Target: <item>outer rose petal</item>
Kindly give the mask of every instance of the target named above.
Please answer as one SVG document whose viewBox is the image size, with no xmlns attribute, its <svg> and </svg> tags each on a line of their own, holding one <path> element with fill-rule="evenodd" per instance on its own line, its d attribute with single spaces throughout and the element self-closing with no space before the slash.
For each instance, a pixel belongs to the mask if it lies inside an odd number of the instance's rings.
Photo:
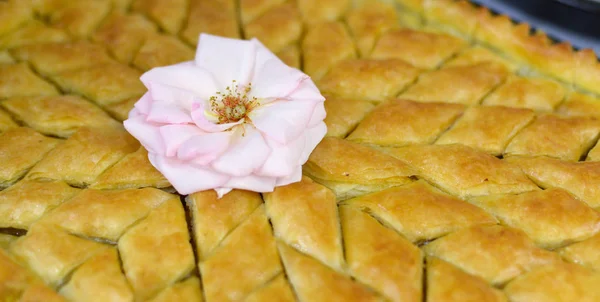
<svg viewBox="0 0 600 302">
<path fill-rule="evenodd" d="M 262 66 L 267 61 L 272 60 L 276 60 L 283 63 L 283 61 L 272 52 L 257 39 L 252 37 L 251 41 L 256 45 L 256 56 L 255 65 L 258 66 Z"/>
<path fill-rule="evenodd" d="M 304 134 L 300 134 L 299 137 L 287 144 L 281 144 L 273 140 L 266 139 L 267 143 L 272 151 L 270 155 L 265 162 L 258 174 L 265 176 L 276 177 L 282 177 L 292 174 L 297 168 L 299 159 L 303 154 L 305 147 L 306 139 Z"/>
<path fill-rule="evenodd" d="M 297 166 L 294 171 L 290 174 L 283 177 L 279 177 L 276 182 L 276 186 L 282 186 L 301 181 L 302 177 L 302 166 Z"/>
<path fill-rule="evenodd" d="M 153 101 L 150 111 L 147 117 L 147 121 L 152 122 L 163 123 L 168 124 L 170 123 L 175 124 L 179 124 L 192 123 L 193 121 L 190 115 L 189 111 L 173 103 L 157 101 Z"/>
<path fill-rule="evenodd" d="M 129 133 L 133 136 L 151 153 L 164 154 L 166 149 L 161 135 L 159 131 L 159 125 L 152 123 L 147 122 L 145 115 L 130 116 L 128 119 L 124 121 L 124 126 Z"/>
<path fill-rule="evenodd" d="M 282 144 L 286 144 L 298 137 L 305 129 L 309 121 L 314 110 L 316 103 L 310 102 L 281 100 L 267 105 L 257 107 L 249 113 L 249 117 L 258 130 L 266 134 L 269 138 L 273 139 Z"/>
<path fill-rule="evenodd" d="M 310 78 L 305 78 L 300 84 L 294 91 L 290 93 L 288 97 L 291 98 L 301 100 L 325 101 L 325 99 L 320 92 L 314 83 Z"/>
<path fill-rule="evenodd" d="M 196 65 L 212 72 L 219 85 L 221 90 L 230 85 L 234 79 L 240 84 L 244 85 L 248 83 L 254 67 L 256 54 L 256 44 L 251 41 L 244 41 L 205 34 L 201 34 L 199 40 L 195 59 Z"/>
<path fill-rule="evenodd" d="M 146 92 L 134 105 L 134 108 L 137 109 L 137 112 L 144 115 L 148 115 L 150 111 L 152 102 L 153 100 L 151 95 L 150 92 Z M 131 110 L 130 114 L 133 112 Z"/>
<path fill-rule="evenodd" d="M 248 176 L 237 177 L 233 177 L 223 186 L 227 188 L 232 188 L 245 190 L 249 190 L 257 192 L 272 192 L 274 188 L 276 183 L 276 179 L 271 177 L 267 177 L 255 175 L 246 175 Z"/>
<path fill-rule="evenodd" d="M 217 188 L 213 189 L 215 190 L 219 199 L 231 191 L 232 191 L 232 188 Z"/>
<path fill-rule="evenodd" d="M 152 89 L 152 83 L 157 83 L 189 91 L 193 93 L 197 96 L 203 99 L 207 99 L 218 90 L 217 84 L 209 70 L 211 69 L 204 69 L 197 66 L 191 61 L 173 65 L 154 68 L 142 75 L 140 79 L 145 84 L 148 89 Z"/>
<path fill-rule="evenodd" d="M 192 125 L 178 125 L 166 125 L 162 126 L 158 129 L 163 141 L 165 144 L 165 151 L 164 155 L 168 157 L 172 157 L 176 155 L 181 144 L 193 137 L 198 136 L 204 134 L 200 129 Z"/>
<path fill-rule="evenodd" d="M 271 151 L 261 135 L 254 127 L 246 126 L 242 129 L 235 129 L 229 149 L 211 164 L 215 171 L 237 177 L 249 175 L 261 167 L 269 155 Z M 244 136 L 241 135 L 245 128 Z"/>
<path fill-rule="evenodd" d="M 290 67 L 286 65 L 279 60 L 269 60 L 260 66 L 257 64 L 252 80 L 252 88 L 251 95 L 259 99 L 266 98 L 281 98 L 286 97 L 299 87 L 302 81 L 309 78 L 308 76 L 296 69 Z"/>
<path fill-rule="evenodd" d="M 318 102 L 315 107 L 310 120 L 307 127 L 311 128 L 317 125 L 325 119 L 326 115 L 326 111 L 324 106 L 324 102 Z"/>
<path fill-rule="evenodd" d="M 173 158 L 168 158 L 155 154 L 149 153 L 148 157 L 153 166 L 164 175 L 167 179 L 180 194 L 189 194 L 200 191 L 221 187 L 229 180 L 229 176 L 216 172 L 207 168 L 201 168 Z"/>
<path fill-rule="evenodd" d="M 177 151 L 177 157 L 182 160 L 191 161 L 197 165 L 207 165 L 220 156 L 229 146 L 233 131 L 227 131 L 229 132 L 207 133 L 193 137 L 192 137 L 180 145 Z"/>
<path fill-rule="evenodd" d="M 152 103 L 158 102 L 170 104 L 184 110 L 189 114 L 191 110 L 194 103 L 201 98 L 194 93 L 190 91 L 155 82 L 149 84 L 149 92 L 152 98 Z"/>
<path fill-rule="evenodd" d="M 307 129 L 305 134 L 306 142 L 304 150 L 302 155 L 300 158 L 299 165 L 303 165 L 308 159 L 310 155 L 326 134 L 327 130 L 326 124 L 323 121 L 314 127 Z"/>
</svg>

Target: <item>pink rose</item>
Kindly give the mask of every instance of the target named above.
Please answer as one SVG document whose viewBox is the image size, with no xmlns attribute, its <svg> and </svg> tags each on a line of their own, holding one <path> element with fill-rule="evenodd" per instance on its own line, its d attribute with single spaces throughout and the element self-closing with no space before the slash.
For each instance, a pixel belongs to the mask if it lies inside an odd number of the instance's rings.
<svg viewBox="0 0 600 302">
<path fill-rule="evenodd" d="M 271 192 L 275 187 L 301 181 L 302 167 L 310 154 L 326 133 L 324 99 L 310 78 L 299 70 L 287 66 L 257 40 L 244 41 L 201 34 L 195 60 L 170 66 L 155 68 L 145 73 L 140 79 L 149 90 L 135 105 L 124 124 L 126 129 L 148 150 L 150 162 L 167 178 L 179 193 L 186 194 L 213 188 L 221 196 L 233 189 L 243 189 L 258 192 Z"/>
</svg>

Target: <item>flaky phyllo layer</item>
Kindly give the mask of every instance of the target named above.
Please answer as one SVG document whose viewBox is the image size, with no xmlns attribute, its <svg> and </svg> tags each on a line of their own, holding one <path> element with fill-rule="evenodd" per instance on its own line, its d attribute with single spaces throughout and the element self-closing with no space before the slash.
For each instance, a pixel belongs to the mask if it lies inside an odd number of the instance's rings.
<svg viewBox="0 0 600 302">
<path fill-rule="evenodd" d="M 0 0 L 0 301 L 370 301 L 600 301 L 600 119 L 600 63 L 590 50 L 575 51 L 566 43 L 555 44 L 545 35 L 465 1 L 439 0 L 357 1 L 343 0 Z M 200 33 L 247 39 L 256 37 L 287 64 L 308 73 L 326 98 L 328 136 L 318 145 L 303 168 L 303 180 L 264 194 L 235 190 L 219 199 L 213 190 L 182 196 L 175 194 L 167 180 L 149 163 L 147 151 L 123 129 L 122 122 L 146 90 L 138 78 L 151 68 L 191 60 Z"/>
</svg>

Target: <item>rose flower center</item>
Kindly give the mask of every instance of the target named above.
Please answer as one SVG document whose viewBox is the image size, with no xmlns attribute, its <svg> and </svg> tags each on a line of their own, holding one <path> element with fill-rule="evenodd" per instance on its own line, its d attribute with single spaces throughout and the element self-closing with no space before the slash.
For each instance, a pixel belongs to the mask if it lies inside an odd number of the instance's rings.
<svg viewBox="0 0 600 302">
<path fill-rule="evenodd" d="M 217 92 L 216 95 L 210 98 L 211 111 L 217 116 L 219 125 L 220 124 L 237 122 L 246 117 L 249 112 L 258 105 L 258 100 L 254 97 L 248 97 L 251 90 L 251 83 L 244 87 L 239 87 L 234 80 L 231 86 L 226 87 L 225 93 Z"/>
</svg>

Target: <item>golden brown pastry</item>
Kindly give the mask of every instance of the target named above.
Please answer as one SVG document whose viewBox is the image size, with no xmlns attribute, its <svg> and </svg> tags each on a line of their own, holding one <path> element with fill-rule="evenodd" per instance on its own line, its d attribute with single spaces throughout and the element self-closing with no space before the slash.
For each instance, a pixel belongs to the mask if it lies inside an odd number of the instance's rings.
<svg viewBox="0 0 600 302">
<path fill-rule="evenodd" d="M 302 60 L 301 56 L 301 51 L 299 46 L 295 44 L 291 44 L 293 45 L 289 45 L 283 49 L 276 53 L 277 57 L 280 59 L 287 65 L 294 68 L 301 69 Z"/>
<path fill-rule="evenodd" d="M 36 71 L 46 76 L 71 70 L 88 68 L 97 65 L 107 64 L 113 61 L 106 51 L 104 46 L 82 41 L 76 42 L 56 43 L 36 44 L 23 46 L 12 50 L 11 52 L 16 59 L 20 61 L 26 61 L 33 66 Z"/>
<path fill-rule="evenodd" d="M 371 1 L 349 11 L 346 16 L 346 21 L 351 32 L 356 42 L 359 53 L 361 57 L 368 57 L 372 50 L 376 40 L 384 33 L 391 29 L 399 27 L 397 10 L 391 5 L 382 1 Z"/>
<path fill-rule="evenodd" d="M 282 4 L 286 0 L 241 0 L 239 3 L 239 8 L 240 18 L 243 25 L 247 24 L 251 21 L 255 19 L 277 5 Z"/>
<path fill-rule="evenodd" d="M 0 188 L 5 188 L 13 184 L 25 175 L 32 167 L 46 156 L 48 152 L 57 146 L 61 141 L 57 139 L 46 137 L 29 128 L 21 127 L 10 129 L 0 134 Z"/>
<path fill-rule="evenodd" d="M 68 34 L 63 30 L 47 26 L 41 21 L 34 20 L 29 22 L 25 25 L 14 31 L 4 36 L 0 37 L 0 49 L 8 49 L 21 46 L 42 43 L 64 42 L 71 40 Z"/>
<path fill-rule="evenodd" d="M 449 35 L 423 32 L 409 29 L 401 29 L 397 30 L 389 31 L 379 38 L 370 56 L 376 59 L 388 59 L 393 58 L 400 59 L 407 62 L 416 67 L 426 69 L 433 69 L 439 66 L 443 62 L 465 47 L 467 43 L 460 39 Z"/>
<path fill-rule="evenodd" d="M 375 293 L 365 286 L 338 272 L 328 267 L 315 259 L 310 257 L 283 243 L 279 243 L 278 246 L 287 275 L 294 287 L 296 294 L 300 300 L 313 301 L 331 301 L 334 299 L 341 301 L 355 300 L 356 301 L 377 301 L 382 300 Z"/>
<path fill-rule="evenodd" d="M 418 69 L 400 60 L 395 59 L 383 60 L 361 59 L 354 60 L 345 60 L 334 66 L 317 84 L 322 92 L 329 93 L 340 97 L 349 98 L 355 98 L 378 102 L 394 97 L 415 79 L 419 73 Z"/>
<path fill-rule="evenodd" d="M 145 71 L 155 67 L 170 65 L 194 59 L 194 51 L 187 45 L 175 37 L 159 34 L 154 34 L 148 36 L 143 44 L 135 56 L 132 63 L 138 68 Z"/>
<path fill-rule="evenodd" d="M 320 22 L 333 21 L 338 19 L 350 8 L 351 2 L 350 0 L 305 0 L 301 1 L 296 1 L 304 22 L 309 26 Z"/>
<path fill-rule="evenodd" d="M 568 301 L 587 301 L 591 302 L 600 300 L 600 288 L 597 286 L 600 282 L 600 273 L 591 271 L 577 265 L 573 264 L 560 263 L 555 265 L 550 265 L 538 268 L 517 278 L 509 283 L 505 288 L 505 292 L 511 301 L 519 302 L 532 301 L 547 301 L 551 302 Z"/>
<path fill-rule="evenodd" d="M 247 38 L 256 38 L 273 52 L 279 52 L 287 46 L 298 42 L 302 33 L 302 25 L 301 16 L 296 6 L 291 1 L 274 7 L 246 25 L 244 29 Z"/>
<path fill-rule="evenodd" d="M 102 23 L 91 37 L 92 41 L 106 45 L 112 56 L 122 63 L 129 64 L 133 59 L 136 53 L 144 42 L 147 36 L 157 31 L 157 26 L 140 14 L 124 14 L 120 12 L 113 12 Z"/>
<path fill-rule="evenodd" d="M 85 38 L 95 30 L 102 20 L 107 16 L 111 9 L 111 5 L 110 1 L 84 0 L 66 2 L 53 10 L 47 16 L 50 24 L 58 28 L 62 28 L 69 33 L 69 34 L 78 38 Z"/>
<path fill-rule="evenodd" d="M 327 115 L 324 121 L 327 126 L 327 136 L 330 136 L 343 138 L 347 136 L 358 124 L 375 106 L 371 102 L 354 99 L 348 99 L 331 96 L 326 96 L 325 108 Z"/>
<path fill-rule="evenodd" d="M 339 226 L 337 205 L 334 193 L 325 187 L 314 182 L 307 177 L 303 177 L 302 181 L 288 186 L 276 188 L 273 192 L 264 195 L 267 214 L 273 227 L 274 234 L 279 240 L 297 248 L 326 264 L 330 267 L 339 271 L 343 271 L 343 254 L 341 232 Z M 289 211 L 292 207 L 295 211 Z"/>
<path fill-rule="evenodd" d="M 197 302 L 203 302 L 203 296 L 201 290 L 200 280 L 196 277 L 189 277 L 188 279 L 172 285 L 162 291 L 149 301 L 154 302 L 184 301 Z"/>
<path fill-rule="evenodd" d="M 449 128 L 452 124 L 463 112 L 465 106 L 458 104 L 436 103 L 421 103 L 399 99 L 394 99 L 381 104 L 368 114 L 352 133 L 348 136 L 348 140 L 360 143 L 380 145 L 383 146 L 401 146 L 415 144 L 431 144 L 444 131 Z"/>
<path fill-rule="evenodd" d="M 593 208 L 600 208 L 600 162 L 569 162 L 547 157 L 525 158 L 515 158 L 508 159 L 513 163 L 519 166 L 534 182 L 543 188 L 559 187 L 566 190 Z"/>
<path fill-rule="evenodd" d="M 557 109 L 557 113 L 569 116 L 588 116 L 593 117 L 600 118 L 600 99 L 597 98 L 590 95 L 576 92 L 569 94 L 564 103 Z"/>
<path fill-rule="evenodd" d="M 564 98 L 567 90 L 560 84 L 554 81 L 538 78 L 526 78 L 515 76 L 510 76 L 503 85 L 499 87 L 484 99 L 483 105 L 497 105 L 521 108 L 527 108 L 539 111 L 551 112 Z"/>
<path fill-rule="evenodd" d="M 111 116 L 119 121 L 123 121 L 127 119 L 130 112 L 133 108 L 135 104 L 141 97 L 133 97 L 120 102 L 101 107 L 108 112 Z"/>
<path fill-rule="evenodd" d="M 363 209 L 367 208 L 368 212 L 395 229 L 409 240 L 417 243 L 432 240 L 463 228 L 479 225 L 490 225 L 498 223 L 495 218 L 479 208 L 443 192 L 424 181 L 420 180 L 406 185 L 391 188 L 345 201 L 344 204 Z"/>
<path fill-rule="evenodd" d="M 507 59 L 487 48 L 482 46 L 477 45 L 472 47 L 465 49 L 459 53 L 453 58 L 444 63 L 444 67 L 457 66 L 462 66 L 475 65 L 479 63 L 483 63 L 487 62 L 500 64 L 501 65 L 509 70 L 514 72 L 518 70 L 519 66 L 515 63 Z"/>
<path fill-rule="evenodd" d="M 580 159 L 584 153 L 592 147 L 600 133 L 600 121 L 593 119 L 582 117 L 574 117 L 568 118 L 555 115 L 542 115 L 517 134 L 508 145 L 504 153 L 505 157 L 517 155 L 526 156 L 548 156 L 564 160 L 576 161 Z"/>
<path fill-rule="evenodd" d="M 467 109 L 454 125 L 434 142 L 441 145 L 454 144 L 462 144 L 496 156 L 501 155 L 510 141 L 520 130 L 528 125 L 535 117 L 534 111 L 526 109 L 510 108 L 502 106 L 474 106 Z"/>
<path fill-rule="evenodd" d="M 60 137 L 68 137 L 74 133 L 81 127 L 112 128 L 120 127 L 119 123 L 113 119 L 105 112 L 97 106 L 90 102 L 78 96 L 70 95 L 61 95 L 63 96 L 43 97 L 25 97 L 13 98 L 0 102 L 0 106 L 4 107 L 10 113 L 28 126 L 44 134 Z"/>
<path fill-rule="evenodd" d="M 336 195 L 338 200 L 342 200 L 368 193 L 411 182 L 411 178 L 414 174 L 413 169 L 403 162 L 374 149 L 337 138 L 326 137 L 317 147 L 310 156 L 308 161 L 303 168 L 303 172 L 316 181 L 331 189 Z"/>
<path fill-rule="evenodd" d="M 12 0 L 0 2 L 0 20 L 3 20 L 0 24 L 0 35 L 3 35 L 11 31 L 16 29 L 24 23 L 31 19 L 33 16 L 33 10 L 27 1 Z"/>
<path fill-rule="evenodd" d="M 379 292 L 391 301 L 421 301 L 423 295 L 422 291 L 423 287 L 422 282 L 423 269 L 422 252 L 415 246 L 392 230 L 380 224 L 376 219 L 354 207 L 342 206 L 340 210 L 340 218 L 344 235 L 345 254 L 350 272 L 358 281 L 367 285 Z"/>
<path fill-rule="evenodd" d="M 265 211 L 265 207 L 261 205 L 244 221 L 228 234 L 210 256 L 199 263 L 200 271 L 202 278 L 206 300 L 223 301 L 231 301 L 240 300 L 278 275 L 283 269 L 281 264 L 276 245 Z M 222 282 L 225 280 L 237 280 L 234 282 Z M 197 245 L 202 245 L 202 242 L 197 242 Z"/>
<path fill-rule="evenodd" d="M 478 25 L 477 20 L 473 16 L 478 14 L 476 7 L 471 2 L 462 0 L 457 1 L 451 0 L 395 0 L 401 2 L 422 2 L 419 6 L 423 11 L 428 27 L 436 30 L 450 33 L 456 35 L 460 35 L 472 40 Z"/>
<path fill-rule="evenodd" d="M 303 62 L 303 66 L 304 70 L 314 81 L 318 81 L 332 66 L 343 60 L 355 58 L 356 54 L 354 43 L 344 24 L 339 22 L 329 22 L 317 24 L 310 28 L 302 40 Z"/>
<path fill-rule="evenodd" d="M 55 87 L 38 76 L 29 69 L 26 64 L 22 63 L 17 64 L 0 65 L 0 99 L 15 97 L 36 96 L 53 96 L 59 93 Z"/>
<path fill-rule="evenodd" d="M 498 286 L 511 279 L 536 267 L 555 264 L 561 259 L 554 253 L 538 248 L 524 232 L 517 229 L 501 226 L 476 226 L 458 231 L 427 244 L 424 249 L 428 255 L 437 257 L 454 265 L 468 273 L 482 278 L 488 282 Z"/>
<path fill-rule="evenodd" d="M 136 151 L 139 147 L 139 143 L 124 130 L 117 128 L 112 129 L 110 128 L 101 129 L 95 128 L 81 128 L 66 141 L 58 147 L 54 149 L 28 173 L 27 179 L 54 180 L 62 180 L 72 185 L 79 186 L 85 186 L 92 183 L 99 175 L 127 154 Z"/>
<path fill-rule="evenodd" d="M 157 0 L 133 0 L 131 7 L 131 10 L 145 14 L 159 25 L 161 29 L 170 34 L 175 34 L 179 32 L 186 17 L 188 1 L 184 0 L 173 0 L 168 2 Z"/>
<path fill-rule="evenodd" d="M 36 221 L 52 210 L 78 193 L 80 190 L 73 188 L 62 182 L 42 182 L 23 180 L 10 187 L 0 192 L 0 228 L 5 228 L 28 229 Z"/>
<path fill-rule="evenodd" d="M 531 191 L 539 189 L 518 167 L 483 152 L 459 144 L 449 145 L 411 146 L 400 148 L 390 148 L 385 150 L 389 154 L 406 162 L 417 169 L 418 175 L 431 182 L 448 192 L 463 198 L 493 194 L 508 193 L 517 193 Z"/>
<path fill-rule="evenodd" d="M 284 274 L 280 274 L 275 278 L 264 286 L 256 290 L 245 298 L 244 301 L 249 302 L 274 301 L 284 302 L 288 302 L 297 301 L 288 281 L 284 276 Z"/>
<path fill-rule="evenodd" d="M 479 64 L 466 66 L 456 66 L 448 67 L 426 73 L 421 75 L 416 83 L 399 96 L 402 98 L 425 102 L 443 102 L 456 103 L 468 105 L 474 105 L 480 103 L 484 96 L 502 82 L 507 75 L 506 70 L 499 65 L 487 62 Z"/>
<path fill-rule="evenodd" d="M 596 271 L 600 271 L 600 254 L 597 252 L 600 247 L 600 234 L 596 235 L 583 241 L 575 243 L 557 250 L 560 255 L 566 260 L 573 263 L 581 265 Z"/>
<path fill-rule="evenodd" d="M 588 153 L 586 159 L 588 161 L 600 161 L 600 143 L 597 143 L 596 146 L 591 149 Z"/>
<path fill-rule="evenodd" d="M 516 195 L 493 195 L 471 199 L 470 202 L 494 215 L 505 225 L 523 230 L 538 246 L 548 249 L 555 249 L 571 242 L 581 241 L 590 237 L 600 231 L 600 213 L 591 208 L 583 202 L 579 200 L 563 189 L 550 188 L 546 190 L 529 192 Z"/>
<path fill-rule="evenodd" d="M 189 0 L 190 4 L 190 11 L 185 25 L 181 33 L 182 38 L 189 44 L 193 45 L 197 45 L 200 33 L 204 33 L 234 38 L 239 38 L 241 36 L 237 19 L 236 2 L 232 0 Z"/>
<path fill-rule="evenodd" d="M 60 86 L 63 91 L 82 95 L 92 100 L 102 106 L 113 104 L 133 97 L 140 96 L 147 90 L 139 79 L 142 73 L 124 64 L 109 64 L 96 66 L 88 69 L 64 72 L 51 77 Z"/>
<path fill-rule="evenodd" d="M 18 124 L 13 121 L 13 120 L 7 112 L 1 109 L 0 110 L 0 133 L 5 131 L 9 129 L 18 127 Z"/>
<path fill-rule="evenodd" d="M 508 301 L 503 292 L 491 286 L 482 278 L 469 274 L 447 262 L 436 257 L 428 257 L 426 261 L 427 263 L 427 302 L 501 302 Z"/>
</svg>

